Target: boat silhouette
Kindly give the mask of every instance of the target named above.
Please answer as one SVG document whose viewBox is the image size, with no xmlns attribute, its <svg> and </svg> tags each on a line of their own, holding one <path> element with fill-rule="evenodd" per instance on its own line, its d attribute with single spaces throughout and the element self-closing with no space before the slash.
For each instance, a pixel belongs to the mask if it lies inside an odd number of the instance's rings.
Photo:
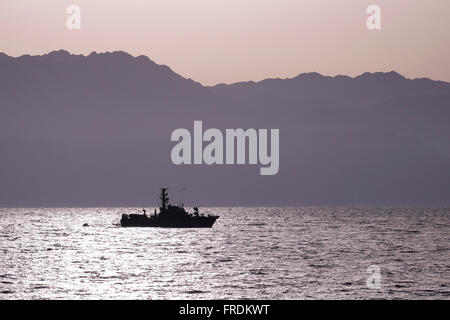
<svg viewBox="0 0 450 320">
<path fill-rule="evenodd" d="M 145 209 L 143 209 L 143 214 L 122 214 L 120 225 L 123 227 L 152 227 L 175 228 L 211 228 L 219 216 L 215 215 L 204 215 L 199 213 L 198 207 L 193 208 L 194 212 L 190 213 L 185 210 L 183 205 L 173 205 L 169 204 L 168 191 L 167 193 L 168 188 L 161 188 L 160 197 L 161 203 L 158 214 L 156 208 L 153 214 L 147 215 Z"/>
</svg>

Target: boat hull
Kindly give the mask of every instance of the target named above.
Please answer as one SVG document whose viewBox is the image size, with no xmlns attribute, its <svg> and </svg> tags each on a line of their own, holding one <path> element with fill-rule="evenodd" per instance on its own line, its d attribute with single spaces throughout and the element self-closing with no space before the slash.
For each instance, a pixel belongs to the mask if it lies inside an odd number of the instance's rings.
<svg viewBox="0 0 450 320">
<path fill-rule="evenodd" d="M 159 218 L 150 217 L 142 215 L 127 215 L 123 214 L 120 223 L 122 227 L 148 227 L 171 228 L 211 228 L 219 216 L 204 216 L 180 218 L 171 218 L 169 217 Z"/>
</svg>

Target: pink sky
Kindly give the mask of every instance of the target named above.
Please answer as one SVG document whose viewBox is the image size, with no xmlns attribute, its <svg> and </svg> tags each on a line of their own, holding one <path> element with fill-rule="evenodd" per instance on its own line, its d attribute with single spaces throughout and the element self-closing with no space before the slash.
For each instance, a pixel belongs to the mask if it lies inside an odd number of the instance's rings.
<svg viewBox="0 0 450 320">
<path fill-rule="evenodd" d="M 427 77 L 437 80 L 450 81 L 450 0 L 309 0 L 153 0 L 0 0 L 0 51 L 13 56 L 25 54 L 42 54 L 53 50 L 64 49 L 74 53 L 88 54 L 92 51 L 98 52 L 120 50 L 126 51 L 133 55 L 146 55 L 159 64 L 165 64 L 181 75 L 208 85 L 212 84 L 264 79 L 270 77 L 292 77 L 300 73 L 313 71 L 328 75 L 345 74 L 353 76 L 368 71 L 388 71 L 395 70 L 408 77 Z M 382 31 L 369 31 L 366 27 L 366 8 L 371 4 L 380 5 L 382 12 Z M 66 7 L 72 3 L 80 6 L 82 15 L 81 30 L 70 31 L 66 27 Z"/>
</svg>

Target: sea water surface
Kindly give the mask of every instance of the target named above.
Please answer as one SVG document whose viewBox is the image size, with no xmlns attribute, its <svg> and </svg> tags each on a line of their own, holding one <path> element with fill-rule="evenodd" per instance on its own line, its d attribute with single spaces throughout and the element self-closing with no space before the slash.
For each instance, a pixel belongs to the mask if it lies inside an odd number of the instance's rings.
<svg viewBox="0 0 450 320">
<path fill-rule="evenodd" d="M 15 209 L 0 209 L 0 299 L 241 299 L 245 298 L 268 299 L 450 299 L 450 209 L 372 209 L 328 208 L 206 208 L 202 212 L 219 214 L 220 218 L 211 229 L 122 228 L 117 225 L 122 213 L 137 213 L 135 208 L 33 208 Z M 366 268 L 372 265 L 380 267 L 381 280 L 379 289 L 370 289 L 366 282 L 370 275 Z"/>
</svg>

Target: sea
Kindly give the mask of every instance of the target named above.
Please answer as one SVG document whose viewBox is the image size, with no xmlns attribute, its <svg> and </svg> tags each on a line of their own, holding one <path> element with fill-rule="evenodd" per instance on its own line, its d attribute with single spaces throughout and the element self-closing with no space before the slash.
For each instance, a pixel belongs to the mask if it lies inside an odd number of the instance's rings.
<svg viewBox="0 0 450 320">
<path fill-rule="evenodd" d="M 0 299 L 435 299 L 450 300 L 450 208 L 418 209 L 390 208 L 203 208 L 201 212 L 221 215 L 211 229 L 121 228 L 119 222 L 122 213 L 138 213 L 139 208 L 0 208 Z"/>
</svg>

